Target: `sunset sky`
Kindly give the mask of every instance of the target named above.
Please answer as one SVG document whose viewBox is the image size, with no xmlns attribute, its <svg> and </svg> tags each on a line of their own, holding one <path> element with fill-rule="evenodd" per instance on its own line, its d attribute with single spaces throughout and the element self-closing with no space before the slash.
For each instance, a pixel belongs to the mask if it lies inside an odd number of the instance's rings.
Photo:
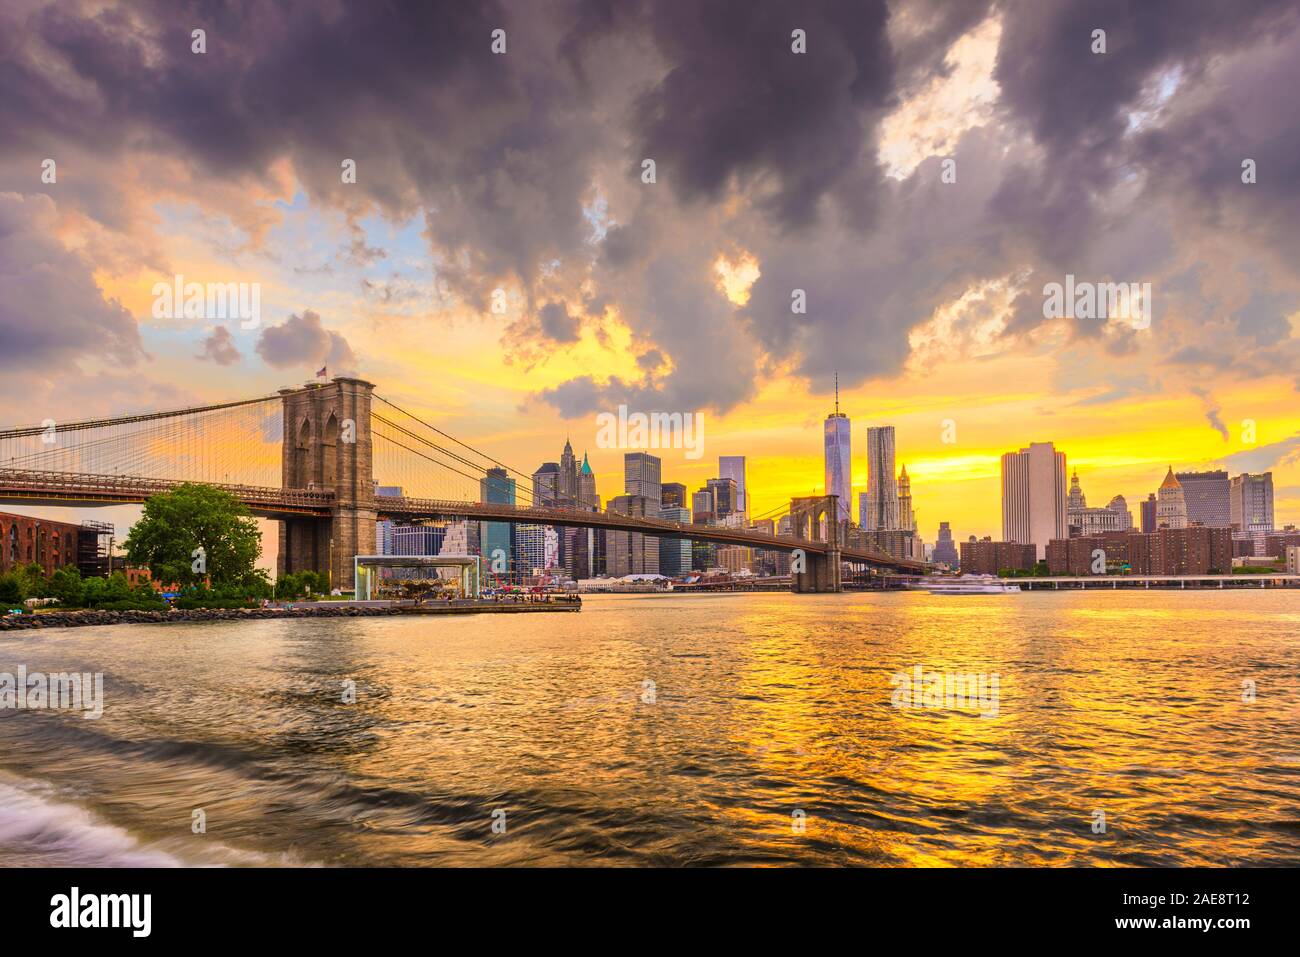
<svg viewBox="0 0 1300 957">
<path fill-rule="evenodd" d="M 947 519 L 958 536 L 1000 534 L 999 455 L 1034 441 L 1055 441 L 1094 506 L 1123 493 L 1133 513 L 1169 467 L 1274 472 L 1277 524 L 1300 521 L 1300 20 L 1294 2 L 938 2 L 552 2 L 383 4 L 247 3 L 238 17 L 207 4 L 0 1 L 0 399 L 10 426 L 260 395 L 307 380 L 321 367 L 370 379 L 384 395 L 525 472 L 558 457 L 566 436 L 591 458 L 603 499 L 622 493 L 622 450 L 596 448 L 596 415 L 625 403 L 633 410 L 705 413 L 704 458 L 664 450 L 664 479 L 697 487 L 716 473 L 718 455 L 747 455 L 753 515 L 822 487 L 821 428 L 838 371 L 841 407 L 853 420 L 854 494 L 866 487 L 865 428 L 893 424 L 925 541 Z M 261 324 L 153 317 L 153 286 L 182 274 L 188 281 L 260 283 Z M 1152 284 L 1151 327 L 1123 320 L 1043 318 L 1043 285 L 1078 280 Z M 807 314 L 791 313 L 792 290 L 806 290 Z M 794 29 L 806 31 L 807 53 L 791 52 Z M 491 52 L 493 30 L 506 30 L 506 53 Z M 206 53 L 192 53 L 194 28 L 206 30 Z M 343 160 L 356 161 L 356 183 L 342 182 Z M 57 181 L 42 182 L 43 160 L 56 161 Z M 504 315 L 489 307 L 496 289 L 507 296 Z M 656 182 L 642 182 L 645 158 L 655 160 Z M 1105 29 L 1106 52 L 1094 54 L 1094 30 Z"/>
</svg>

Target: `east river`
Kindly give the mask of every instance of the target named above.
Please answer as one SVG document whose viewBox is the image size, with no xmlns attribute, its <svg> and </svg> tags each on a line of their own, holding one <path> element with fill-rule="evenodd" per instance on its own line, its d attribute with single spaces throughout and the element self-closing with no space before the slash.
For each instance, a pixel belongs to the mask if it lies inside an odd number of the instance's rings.
<svg viewBox="0 0 1300 957">
<path fill-rule="evenodd" d="M 587 596 L 582 613 L 119 626 L 21 632 L 0 636 L 0 673 L 101 672 L 103 716 L 49 709 L 0 709 L 0 866 L 89 865 L 867 865 L 1295 865 L 1300 862 L 1300 592 L 1190 591 L 947 596 L 920 594 Z M 917 675 L 939 676 L 938 696 L 899 692 Z M 952 697 L 953 677 L 977 676 L 981 697 Z"/>
</svg>

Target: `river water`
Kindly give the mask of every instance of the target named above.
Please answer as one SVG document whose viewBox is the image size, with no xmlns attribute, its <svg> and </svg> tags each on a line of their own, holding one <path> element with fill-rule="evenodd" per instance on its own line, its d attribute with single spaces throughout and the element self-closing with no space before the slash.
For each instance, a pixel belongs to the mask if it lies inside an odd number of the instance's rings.
<svg viewBox="0 0 1300 957">
<path fill-rule="evenodd" d="M 0 710 L 0 866 L 113 865 L 1294 865 L 1300 862 L 1300 592 L 1195 591 L 946 596 L 924 594 L 589 596 L 581 613 L 121 626 L 0 635 L 0 672 L 103 672 L 104 712 L 96 721 L 66 710 Z M 898 672 L 912 676 L 921 672 L 983 675 L 985 698 L 898 699 Z"/>
</svg>

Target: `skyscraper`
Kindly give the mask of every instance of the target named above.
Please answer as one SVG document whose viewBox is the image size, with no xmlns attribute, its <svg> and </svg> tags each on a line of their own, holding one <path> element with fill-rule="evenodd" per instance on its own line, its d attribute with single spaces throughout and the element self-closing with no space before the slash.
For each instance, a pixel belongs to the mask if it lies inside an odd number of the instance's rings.
<svg viewBox="0 0 1300 957">
<path fill-rule="evenodd" d="M 824 425 L 824 474 L 826 495 L 838 495 L 838 520 L 845 523 L 851 519 L 851 427 L 849 418 L 839 411 L 838 388 L 838 377 L 836 373 L 835 394 L 835 411 L 826 417 Z"/>
<path fill-rule="evenodd" d="M 734 480 L 730 478 L 712 478 L 707 481 L 707 487 L 712 491 L 714 504 L 713 511 L 715 517 L 720 521 L 739 511 L 737 505 L 738 491 Z"/>
<path fill-rule="evenodd" d="M 659 539 L 659 572 L 664 575 L 675 576 L 686 574 L 692 569 L 692 544 L 690 539 L 664 536 Z M 659 517 L 684 524 L 691 524 L 691 515 L 690 510 L 679 505 L 666 505 L 659 511 Z"/>
<path fill-rule="evenodd" d="M 916 531 L 915 516 L 911 505 L 910 479 L 907 474 L 905 465 L 903 465 L 897 481 L 898 491 L 897 495 L 898 505 L 898 527 L 905 531 Z"/>
<path fill-rule="evenodd" d="M 515 526 L 515 547 L 518 569 L 522 575 L 532 574 L 534 570 L 544 570 L 561 566 L 563 562 L 560 536 L 554 527 L 545 525 L 522 524 Z M 562 473 L 560 465 L 554 462 L 545 462 L 532 474 L 532 505 L 540 507 L 561 507 L 560 492 Z M 572 451 L 566 441 L 566 451 L 572 459 Z"/>
<path fill-rule="evenodd" d="M 1003 541 L 1034 545 L 1038 559 L 1045 559 L 1048 540 L 1067 538 L 1066 462 L 1064 453 L 1055 450 L 1053 443 L 1032 443 L 1026 448 L 1004 454 L 1001 461 Z"/>
<path fill-rule="evenodd" d="M 532 499 L 531 504 L 535 506 L 555 507 L 559 496 L 561 472 L 559 464 L 553 462 L 545 462 L 532 474 Z"/>
<path fill-rule="evenodd" d="M 557 486 L 558 502 L 564 507 L 570 507 L 578 501 L 578 466 L 569 440 L 566 438 L 559 465 L 559 473 Z"/>
<path fill-rule="evenodd" d="M 1158 528 L 1181 529 L 1188 527 L 1188 514 L 1182 486 L 1172 471 L 1171 465 L 1166 476 L 1157 493 L 1156 523 Z"/>
<path fill-rule="evenodd" d="M 643 452 L 625 453 L 624 460 L 625 482 L 625 495 L 643 496 L 650 502 L 654 513 L 661 507 L 662 494 L 661 485 L 661 461 L 659 457 Z"/>
<path fill-rule="evenodd" d="M 1157 500 L 1154 493 L 1149 493 L 1148 498 L 1140 503 L 1140 528 L 1143 533 L 1150 533 L 1156 531 L 1156 518 Z"/>
<path fill-rule="evenodd" d="M 898 498 L 899 492 L 895 474 L 895 431 L 893 426 L 869 427 L 867 433 L 868 485 L 866 496 L 866 510 L 860 516 L 860 524 L 863 529 L 875 531 L 900 529 L 900 520 Z"/>
<path fill-rule="evenodd" d="M 661 488 L 661 507 L 666 509 L 672 507 L 686 507 L 686 486 L 681 483 L 662 483 Z"/>
<path fill-rule="evenodd" d="M 659 574 L 660 539 L 656 536 L 647 536 L 642 533 L 606 530 L 608 574 L 614 577 L 620 577 L 631 574 Z M 657 498 L 652 502 L 647 496 L 630 494 L 612 498 L 609 503 L 608 511 L 636 517 L 656 517 L 659 511 Z"/>
<path fill-rule="evenodd" d="M 514 526 L 504 522 L 483 522 L 480 535 L 482 555 L 487 565 L 486 571 L 510 570 L 510 563 L 514 556 Z M 515 505 L 516 484 L 514 479 L 510 478 L 504 468 L 492 467 L 487 470 L 484 478 L 480 480 L 480 501 L 484 503 Z"/>
<path fill-rule="evenodd" d="M 1274 493 L 1271 471 L 1257 474 L 1245 473 L 1232 477 L 1230 484 L 1230 522 L 1241 534 L 1274 531 Z"/>
<path fill-rule="evenodd" d="M 712 524 L 716 517 L 716 509 L 715 492 L 714 487 L 707 485 L 693 493 L 691 507 L 693 515 L 693 521 L 697 524 Z"/>
<path fill-rule="evenodd" d="M 1174 475 L 1183 489 L 1188 523 L 1197 523 L 1211 527 L 1228 527 L 1231 523 L 1230 513 L 1229 476 L 1226 470 L 1198 472 L 1179 472 Z"/>
<path fill-rule="evenodd" d="M 581 503 L 590 508 L 599 508 L 600 503 L 596 487 L 595 477 L 585 452 L 582 464 L 578 472 L 578 497 Z"/>
<path fill-rule="evenodd" d="M 936 541 L 933 550 L 933 562 L 947 564 L 949 568 L 957 568 L 959 561 L 957 549 L 951 533 L 950 523 L 945 521 L 940 523 Z"/>
<path fill-rule="evenodd" d="M 736 511 L 747 514 L 748 506 L 746 487 L 745 467 L 746 461 L 745 456 L 719 456 L 719 477 L 733 479 L 736 486 Z"/>
</svg>

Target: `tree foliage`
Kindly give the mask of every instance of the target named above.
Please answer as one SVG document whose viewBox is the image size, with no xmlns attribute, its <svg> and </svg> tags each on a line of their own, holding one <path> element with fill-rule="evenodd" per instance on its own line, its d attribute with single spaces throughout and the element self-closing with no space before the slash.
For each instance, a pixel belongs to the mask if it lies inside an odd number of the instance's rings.
<svg viewBox="0 0 1300 957">
<path fill-rule="evenodd" d="M 128 559 L 134 564 L 147 565 L 156 581 L 196 586 L 210 576 L 213 587 L 249 585 L 258 577 L 255 563 L 260 551 L 260 536 L 256 522 L 236 497 L 216 487 L 187 482 L 168 492 L 152 496 L 145 503 L 142 516 L 131 529 L 125 543 Z"/>
</svg>

